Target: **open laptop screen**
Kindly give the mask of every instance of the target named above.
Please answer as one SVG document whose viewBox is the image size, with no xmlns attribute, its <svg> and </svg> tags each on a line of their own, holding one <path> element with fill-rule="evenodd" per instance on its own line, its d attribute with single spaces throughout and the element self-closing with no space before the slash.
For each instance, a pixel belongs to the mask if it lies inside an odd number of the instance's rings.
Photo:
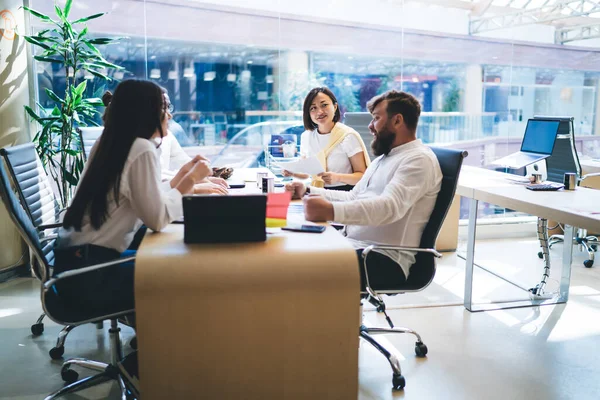
<svg viewBox="0 0 600 400">
<path fill-rule="evenodd" d="M 554 120 L 529 119 L 527 124 L 521 148 L 521 151 L 526 152 L 551 155 L 552 153 L 557 134 L 560 121 Z"/>
</svg>

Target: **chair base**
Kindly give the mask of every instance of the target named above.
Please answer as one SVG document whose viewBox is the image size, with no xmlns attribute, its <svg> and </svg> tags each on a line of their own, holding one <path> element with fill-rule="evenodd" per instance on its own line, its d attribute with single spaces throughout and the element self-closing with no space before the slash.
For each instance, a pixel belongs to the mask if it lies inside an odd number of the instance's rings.
<svg viewBox="0 0 600 400">
<path fill-rule="evenodd" d="M 385 310 L 385 304 L 380 296 L 373 292 L 369 292 L 367 296 L 367 300 L 376 307 L 378 312 L 382 312 L 386 315 L 386 319 L 391 327 L 387 328 L 368 327 L 362 324 L 359 330 L 359 337 L 363 339 L 374 347 L 382 354 L 386 357 L 393 371 L 392 382 L 393 390 L 401 390 L 405 387 L 406 383 L 405 379 L 402 374 L 400 363 L 397 357 L 372 337 L 372 335 L 393 333 L 394 334 L 411 334 L 415 336 L 417 340 L 415 343 L 415 354 L 419 357 L 426 357 L 428 350 L 427 346 L 423 342 L 421 336 L 415 331 L 408 328 L 394 327 L 392 322 Z"/>
<path fill-rule="evenodd" d="M 44 313 L 40 315 L 41 316 L 37 319 L 36 323 L 31 326 L 31 331 L 33 336 L 37 336 L 41 335 L 44 331 L 44 327 L 43 320 L 45 318 L 46 314 Z"/>
<path fill-rule="evenodd" d="M 588 254 L 588 260 L 585 260 L 583 263 L 586 268 L 590 268 L 593 266 L 595 258 L 595 253 L 600 243 L 597 236 L 587 236 L 585 232 L 581 233 L 581 229 L 579 234 L 573 238 L 573 245 L 578 245 L 581 251 L 586 251 Z M 548 247 L 550 248 L 554 245 L 560 243 L 564 243 L 564 235 L 557 234 L 550 237 L 548 241 Z M 541 259 L 543 254 L 539 251 L 538 255 Z"/>
<path fill-rule="evenodd" d="M 125 360 L 122 355 L 122 345 L 120 337 L 120 330 L 116 319 L 112 319 L 110 331 L 109 329 L 111 348 L 111 362 L 110 364 L 79 358 L 74 358 L 64 361 L 61 372 L 61 376 L 67 385 L 46 397 L 45 400 L 53 400 L 69 393 L 73 393 L 105 382 L 111 380 L 116 380 L 120 385 L 122 399 L 135 399 L 139 398 L 139 385 L 136 377 L 137 373 L 128 372 L 124 365 L 130 360 L 137 362 L 131 358 L 136 358 L 137 353 L 129 354 Z M 71 368 L 72 365 L 99 372 L 98 374 L 78 380 L 78 373 Z M 66 326 L 62 332 L 69 328 L 66 333 L 76 326 Z"/>
</svg>

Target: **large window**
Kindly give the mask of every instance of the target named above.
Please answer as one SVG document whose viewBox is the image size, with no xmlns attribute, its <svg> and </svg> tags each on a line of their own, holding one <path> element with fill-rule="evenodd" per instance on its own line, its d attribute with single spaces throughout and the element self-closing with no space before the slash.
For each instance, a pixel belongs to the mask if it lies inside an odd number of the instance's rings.
<svg viewBox="0 0 600 400">
<path fill-rule="evenodd" d="M 166 88 L 175 107 L 172 131 L 189 153 L 201 152 L 220 164 L 251 166 L 266 162 L 263 152 L 270 135 L 300 130 L 302 100 L 311 87 L 326 85 L 336 93 L 342 112 L 366 111 L 366 103 L 372 97 L 389 89 L 407 90 L 420 100 L 423 110 L 418 134 L 425 142 L 469 150 L 466 164 L 483 167 L 518 148 L 528 119 L 536 115 L 574 116 L 577 145 L 582 157 L 600 158 L 598 101 L 600 69 L 600 46 L 584 47 L 551 43 L 557 33 L 548 25 L 531 25 L 526 37 L 520 37 L 522 26 L 468 36 L 470 20 L 463 1 L 449 1 L 447 8 L 416 1 L 351 0 L 262 1 L 213 0 L 202 3 L 190 0 L 137 1 L 123 0 L 108 2 L 75 0 L 72 13 L 76 17 L 108 10 L 108 15 L 89 23 L 90 31 L 99 36 L 122 37 L 120 43 L 102 49 L 108 60 L 127 68 L 125 73 L 111 73 L 114 81 L 107 83 L 88 75 L 90 93 L 113 89 L 120 80 L 135 77 L 150 79 Z M 39 102 L 46 107 L 45 86 L 60 90 L 65 77 L 58 65 L 51 68 L 37 65 Z M 49 14 L 53 13 L 52 2 L 35 0 L 31 6 Z M 507 212 L 484 204 L 481 212 L 488 216 L 503 215 Z M 497 12 L 501 4 L 494 0 L 488 12 Z M 34 24 L 34 31 L 44 28 Z"/>
</svg>

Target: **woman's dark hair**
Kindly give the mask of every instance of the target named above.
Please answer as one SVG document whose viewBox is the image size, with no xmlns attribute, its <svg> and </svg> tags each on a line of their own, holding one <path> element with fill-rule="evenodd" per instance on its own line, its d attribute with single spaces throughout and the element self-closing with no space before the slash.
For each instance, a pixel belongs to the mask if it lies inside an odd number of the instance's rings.
<svg viewBox="0 0 600 400">
<path fill-rule="evenodd" d="M 106 119 L 107 115 L 109 111 L 109 105 L 111 101 L 113 96 L 112 92 L 107 90 L 103 95 L 101 99 L 105 108 L 105 110 L 102 116 L 103 123 Z"/>
<path fill-rule="evenodd" d="M 109 111 L 106 115 L 104 129 L 92 158 L 88 160 L 87 170 L 79 184 L 74 198 L 65 215 L 63 223 L 65 228 L 73 227 L 77 230 L 81 229 L 84 214 L 89 210 L 91 226 L 98 230 L 107 219 L 109 199 L 115 201 L 118 205 L 121 176 L 132 145 L 137 138 L 150 139 L 158 129 L 162 139 L 164 133 L 162 129 L 162 119 L 166 117 L 163 93 L 159 86 L 150 81 L 130 79 L 122 82 L 118 85 L 110 102 Z"/>
<path fill-rule="evenodd" d="M 314 130 L 318 126 L 312 120 L 310 116 L 310 107 L 315 97 L 320 93 L 327 95 L 331 100 L 334 105 L 338 105 L 335 112 L 333 120 L 334 123 L 339 121 L 341 119 L 339 107 L 336 97 L 330 89 L 326 87 L 318 87 L 312 89 L 305 98 L 303 106 L 303 122 L 305 130 Z"/>
</svg>

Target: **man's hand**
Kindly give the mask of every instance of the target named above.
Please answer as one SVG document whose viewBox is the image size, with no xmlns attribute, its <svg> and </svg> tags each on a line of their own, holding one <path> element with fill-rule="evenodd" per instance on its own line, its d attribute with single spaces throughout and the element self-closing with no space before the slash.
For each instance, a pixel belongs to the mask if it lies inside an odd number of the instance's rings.
<svg viewBox="0 0 600 400">
<path fill-rule="evenodd" d="M 229 193 L 227 188 L 215 183 L 211 182 L 207 182 L 205 183 L 201 183 L 194 185 L 194 191 L 193 189 L 194 194 L 211 194 L 226 195 Z"/>
<path fill-rule="evenodd" d="M 286 184 L 285 191 L 292 192 L 292 198 L 297 199 L 301 199 L 304 195 L 306 192 L 306 187 L 303 183 L 299 182 L 293 182 Z"/>
<path fill-rule="evenodd" d="M 285 177 L 290 177 L 294 175 L 294 174 L 289 171 L 285 170 L 282 170 L 282 175 Z"/>
<path fill-rule="evenodd" d="M 335 183 L 340 182 L 340 180 L 337 173 L 331 172 L 326 172 L 316 175 L 319 177 L 326 183 L 324 184 L 331 184 Z"/>
<path fill-rule="evenodd" d="M 216 177 L 209 177 L 206 179 L 212 183 L 223 187 L 225 189 L 229 188 L 229 186 L 227 182 L 224 179 Z"/>
<path fill-rule="evenodd" d="M 321 222 L 332 221 L 334 218 L 334 213 L 333 204 L 329 201 L 322 197 L 317 195 L 311 195 L 311 196 L 304 198 L 304 206 L 305 220 L 313 222 Z"/>
</svg>

